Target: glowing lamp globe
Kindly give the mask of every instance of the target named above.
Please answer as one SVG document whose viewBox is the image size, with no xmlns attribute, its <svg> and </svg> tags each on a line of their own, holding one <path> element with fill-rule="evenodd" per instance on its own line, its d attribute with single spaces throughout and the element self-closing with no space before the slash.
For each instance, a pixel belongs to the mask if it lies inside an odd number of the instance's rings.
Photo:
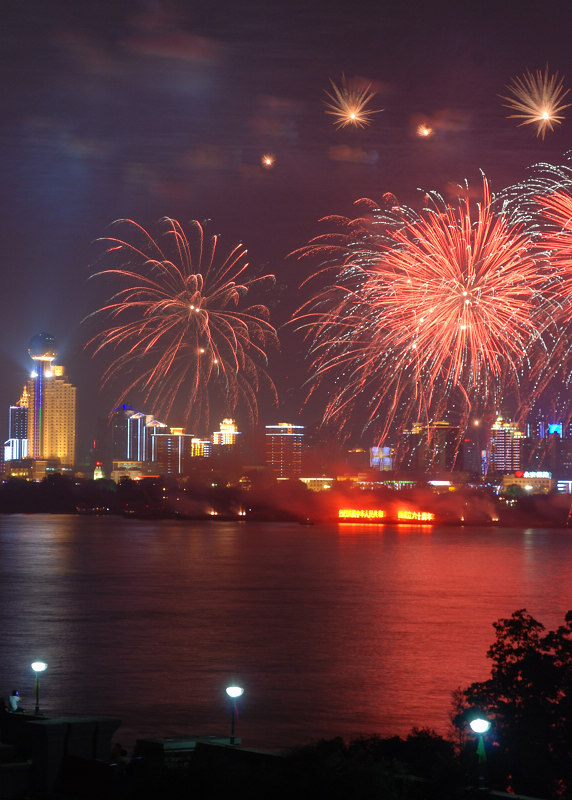
<svg viewBox="0 0 572 800">
<path fill-rule="evenodd" d="M 244 692 L 244 688 L 237 686 L 230 686 L 226 688 L 226 692 L 228 696 L 234 699 L 240 697 Z"/>
<path fill-rule="evenodd" d="M 35 713 L 38 714 L 40 713 L 40 679 L 39 675 L 47 669 L 47 663 L 40 661 L 32 662 L 31 667 L 35 674 L 35 686 L 34 690 L 35 698 Z"/>
<path fill-rule="evenodd" d="M 483 734 L 487 732 L 490 728 L 491 724 L 488 720 L 481 718 L 477 718 L 472 720 L 469 724 L 474 733 Z"/>
<path fill-rule="evenodd" d="M 31 340 L 28 347 L 28 353 L 33 360 L 46 361 L 52 361 L 56 358 L 57 352 L 55 338 L 48 333 L 43 332 L 34 336 Z"/>
</svg>

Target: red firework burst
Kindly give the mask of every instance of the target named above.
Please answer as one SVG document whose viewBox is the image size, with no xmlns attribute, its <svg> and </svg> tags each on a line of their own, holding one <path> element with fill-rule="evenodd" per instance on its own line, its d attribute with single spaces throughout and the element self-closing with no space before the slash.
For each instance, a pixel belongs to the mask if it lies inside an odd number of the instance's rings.
<svg viewBox="0 0 572 800">
<path fill-rule="evenodd" d="M 475 207 L 465 195 L 455 207 L 444 202 L 439 196 L 431 195 L 431 206 L 420 214 L 400 207 L 374 213 L 368 200 L 368 217 L 345 222 L 341 233 L 316 239 L 300 255 L 325 254 L 326 260 L 337 259 L 337 279 L 297 311 L 293 320 L 305 331 L 312 360 L 310 385 L 329 384 L 332 389 L 323 420 L 349 423 L 349 414 L 364 400 L 367 408 L 364 426 L 374 426 L 383 440 L 395 418 L 402 426 L 417 420 L 432 421 L 449 411 L 464 419 L 474 405 L 481 409 L 498 401 L 506 390 L 518 391 L 521 369 L 543 345 L 543 336 L 552 320 L 544 298 L 550 284 L 550 270 L 536 257 L 533 240 L 522 224 L 513 222 L 506 212 L 496 213 L 487 181 L 483 178 L 482 199 Z"/>
<path fill-rule="evenodd" d="M 572 298 L 572 196 L 562 188 L 556 192 L 537 197 L 536 201 L 540 205 L 543 218 L 549 221 L 549 227 L 544 229 L 541 242 L 550 252 L 550 262 L 556 268 L 562 296 L 569 302 Z M 569 316 L 569 307 L 565 311 Z"/>
<path fill-rule="evenodd" d="M 110 236 L 99 239 L 107 245 L 102 257 L 104 266 L 91 277 L 108 277 L 121 286 L 104 306 L 89 316 L 109 320 L 108 326 L 93 336 L 88 343 L 94 353 L 113 352 L 113 359 L 104 374 L 104 383 L 121 376 L 124 384 L 117 402 L 121 404 L 134 389 L 143 390 L 145 401 L 154 401 L 154 413 L 168 415 L 177 397 L 185 397 L 185 423 L 192 414 L 194 424 L 208 423 L 209 389 L 214 385 L 222 392 L 230 412 L 240 405 L 245 407 L 252 422 L 257 418 L 257 393 L 262 381 L 275 394 L 274 387 L 265 370 L 267 346 L 277 342 L 276 332 L 270 323 L 268 309 L 263 305 L 244 305 L 244 298 L 262 282 L 273 281 L 273 276 L 247 277 L 246 249 L 239 243 L 221 262 L 217 261 L 218 236 L 206 238 L 201 224 L 194 220 L 190 225 L 194 240 L 189 241 L 180 223 L 164 217 L 160 242 L 133 220 L 120 220 L 113 224 L 127 229 L 126 237 Z"/>
</svg>

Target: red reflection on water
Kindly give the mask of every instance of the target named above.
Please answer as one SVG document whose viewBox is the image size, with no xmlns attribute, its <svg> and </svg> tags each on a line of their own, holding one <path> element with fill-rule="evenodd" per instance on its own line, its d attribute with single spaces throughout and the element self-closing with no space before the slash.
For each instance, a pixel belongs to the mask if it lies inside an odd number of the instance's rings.
<svg viewBox="0 0 572 800">
<path fill-rule="evenodd" d="M 4 633 L 0 669 L 30 702 L 34 688 L 29 662 L 40 657 L 51 665 L 43 681 L 43 706 L 51 713 L 104 713 L 122 717 L 121 739 L 127 744 L 137 737 L 226 732 L 231 718 L 225 691 L 231 679 L 244 686 L 238 734 L 247 745 L 282 748 L 325 736 L 369 734 L 406 735 L 414 725 L 447 733 L 452 690 L 488 676 L 486 652 L 494 637 L 493 621 L 523 607 L 550 628 L 560 624 L 572 603 L 572 538 L 568 531 L 456 528 L 422 525 L 302 525 L 206 522 L 195 523 L 36 516 L 0 518 L 0 624 Z"/>
</svg>

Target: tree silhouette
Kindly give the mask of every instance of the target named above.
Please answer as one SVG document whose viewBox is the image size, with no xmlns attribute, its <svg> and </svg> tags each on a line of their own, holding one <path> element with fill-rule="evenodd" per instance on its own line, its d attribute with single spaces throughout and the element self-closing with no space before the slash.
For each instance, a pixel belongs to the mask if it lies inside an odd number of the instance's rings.
<svg viewBox="0 0 572 800">
<path fill-rule="evenodd" d="M 474 683 L 462 691 L 462 708 L 457 710 L 455 724 L 462 728 L 477 708 L 492 722 L 492 729 L 488 736 L 489 776 L 503 788 L 519 793 L 546 797 L 567 795 L 572 787 L 572 611 L 565 615 L 565 624 L 553 631 L 549 631 L 523 608 L 494 623 L 496 638 L 486 654 L 492 661 L 491 676 L 488 680 Z"/>
</svg>

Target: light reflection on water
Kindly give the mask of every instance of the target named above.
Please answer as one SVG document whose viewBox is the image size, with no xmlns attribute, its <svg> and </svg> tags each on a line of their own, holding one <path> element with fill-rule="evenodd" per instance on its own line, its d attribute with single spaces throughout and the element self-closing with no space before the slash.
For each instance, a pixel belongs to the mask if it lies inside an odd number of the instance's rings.
<svg viewBox="0 0 572 800">
<path fill-rule="evenodd" d="M 33 676 L 28 664 L 40 657 L 50 665 L 42 677 L 42 709 L 49 713 L 101 713 L 119 716 L 124 721 L 118 738 L 130 746 L 136 737 L 220 732 L 228 735 L 230 715 L 224 690 L 231 680 L 244 684 L 237 733 L 247 745 L 278 748 L 305 743 L 324 736 L 369 734 L 404 735 L 415 725 L 447 733 L 451 690 L 487 676 L 486 651 L 494 636 L 492 622 L 523 606 L 550 628 L 560 624 L 572 603 L 572 533 L 565 530 L 370 526 L 148 521 L 90 517 L 0 516 L 0 695 L 18 685 L 28 708 L 32 707 Z"/>
</svg>

